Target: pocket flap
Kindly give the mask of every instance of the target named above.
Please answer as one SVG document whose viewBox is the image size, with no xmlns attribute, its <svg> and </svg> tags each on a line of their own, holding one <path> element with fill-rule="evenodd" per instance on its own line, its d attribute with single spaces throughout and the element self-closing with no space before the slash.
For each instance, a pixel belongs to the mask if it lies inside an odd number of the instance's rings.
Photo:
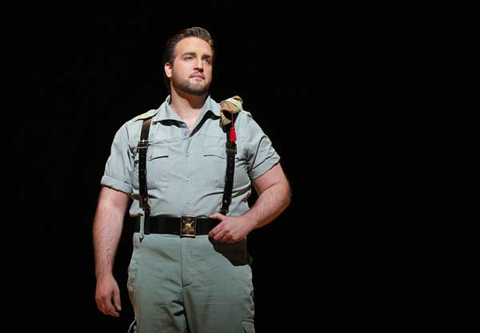
<svg viewBox="0 0 480 333">
<path fill-rule="evenodd" d="M 214 146 L 207 146 L 205 147 L 204 148 L 204 156 L 217 156 L 222 158 L 226 158 L 226 152 L 224 147 Z"/>
<path fill-rule="evenodd" d="M 149 160 L 153 160 L 153 159 L 169 157 L 169 150 L 168 146 L 150 146 L 148 149 L 148 156 Z"/>
</svg>

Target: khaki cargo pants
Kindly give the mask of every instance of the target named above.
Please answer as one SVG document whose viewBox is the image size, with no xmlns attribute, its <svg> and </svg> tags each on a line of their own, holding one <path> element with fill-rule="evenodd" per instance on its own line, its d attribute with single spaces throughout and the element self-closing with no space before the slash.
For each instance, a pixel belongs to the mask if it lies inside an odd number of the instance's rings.
<svg viewBox="0 0 480 333">
<path fill-rule="evenodd" d="M 143 333 L 171 333 L 175 332 L 204 333 L 225 333 L 254 332 L 254 308 L 251 260 L 246 247 L 246 240 L 233 244 L 217 243 L 203 235 L 190 238 L 164 234 L 148 234 L 140 241 L 139 233 L 133 233 L 133 251 L 128 270 L 128 288 L 135 315 L 135 321 L 130 328 L 130 332 Z"/>
</svg>

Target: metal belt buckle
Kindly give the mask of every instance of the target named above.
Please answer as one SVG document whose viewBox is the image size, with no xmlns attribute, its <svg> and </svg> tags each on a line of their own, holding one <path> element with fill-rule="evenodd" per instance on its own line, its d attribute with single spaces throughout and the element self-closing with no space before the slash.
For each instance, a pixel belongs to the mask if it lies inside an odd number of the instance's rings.
<svg viewBox="0 0 480 333">
<path fill-rule="evenodd" d="M 192 216 L 181 216 L 180 235 L 182 237 L 195 237 L 196 235 L 196 217 Z"/>
</svg>

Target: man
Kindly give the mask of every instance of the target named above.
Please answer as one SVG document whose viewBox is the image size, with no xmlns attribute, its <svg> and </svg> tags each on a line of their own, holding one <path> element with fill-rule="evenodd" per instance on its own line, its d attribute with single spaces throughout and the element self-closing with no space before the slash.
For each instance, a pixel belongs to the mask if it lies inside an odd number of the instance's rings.
<svg viewBox="0 0 480 333">
<path fill-rule="evenodd" d="M 196 27 L 185 29 L 168 40 L 165 48 L 164 69 L 171 93 L 160 107 L 127 121 L 116 133 L 101 182 L 102 186 L 94 221 L 93 236 L 95 255 L 96 292 L 95 297 L 99 310 L 105 314 L 118 317 L 121 309 L 119 286 L 111 273 L 126 211 L 131 196 L 133 200 L 129 213 L 138 220 L 133 237 L 133 252 L 128 271 L 128 290 L 135 314 L 135 330 L 141 333 L 166 332 L 188 332 L 197 333 L 254 331 L 253 289 L 250 260 L 246 247 L 246 237 L 251 231 L 273 221 L 290 203 L 290 188 L 271 142 L 248 112 L 242 110 L 242 98 L 236 97 L 218 104 L 209 95 L 214 57 L 213 40 L 205 29 Z M 147 154 L 142 156 L 141 133 L 146 127 L 148 135 Z M 252 183 L 258 194 L 255 204 L 249 209 L 247 200 L 251 192 Z M 146 167 L 142 167 L 142 158 L 146 158 Z M 150 126 L 144 126 L 150 118 Z M 227 167 L 229 158 L 233 162 Z"/>
</svg>

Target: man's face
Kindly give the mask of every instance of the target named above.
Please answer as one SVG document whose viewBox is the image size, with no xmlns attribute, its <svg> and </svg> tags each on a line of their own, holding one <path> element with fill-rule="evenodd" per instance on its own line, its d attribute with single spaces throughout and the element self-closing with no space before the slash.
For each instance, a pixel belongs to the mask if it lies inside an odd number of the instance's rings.
<svg viewBox="0 0 480 333">
<path fill-rule="evenodd" d="M 167 77 L 171 79 L 172 88 L 178 91 L 198 96 L 208 93 L 212 78 L 212 66 L 213 54 L 212 49 L 206 41 L 195 37 L 189 37 L 183 39 L 176 44 L 174 63 L 165 63 L 165 70 Z"/>
</svg>

